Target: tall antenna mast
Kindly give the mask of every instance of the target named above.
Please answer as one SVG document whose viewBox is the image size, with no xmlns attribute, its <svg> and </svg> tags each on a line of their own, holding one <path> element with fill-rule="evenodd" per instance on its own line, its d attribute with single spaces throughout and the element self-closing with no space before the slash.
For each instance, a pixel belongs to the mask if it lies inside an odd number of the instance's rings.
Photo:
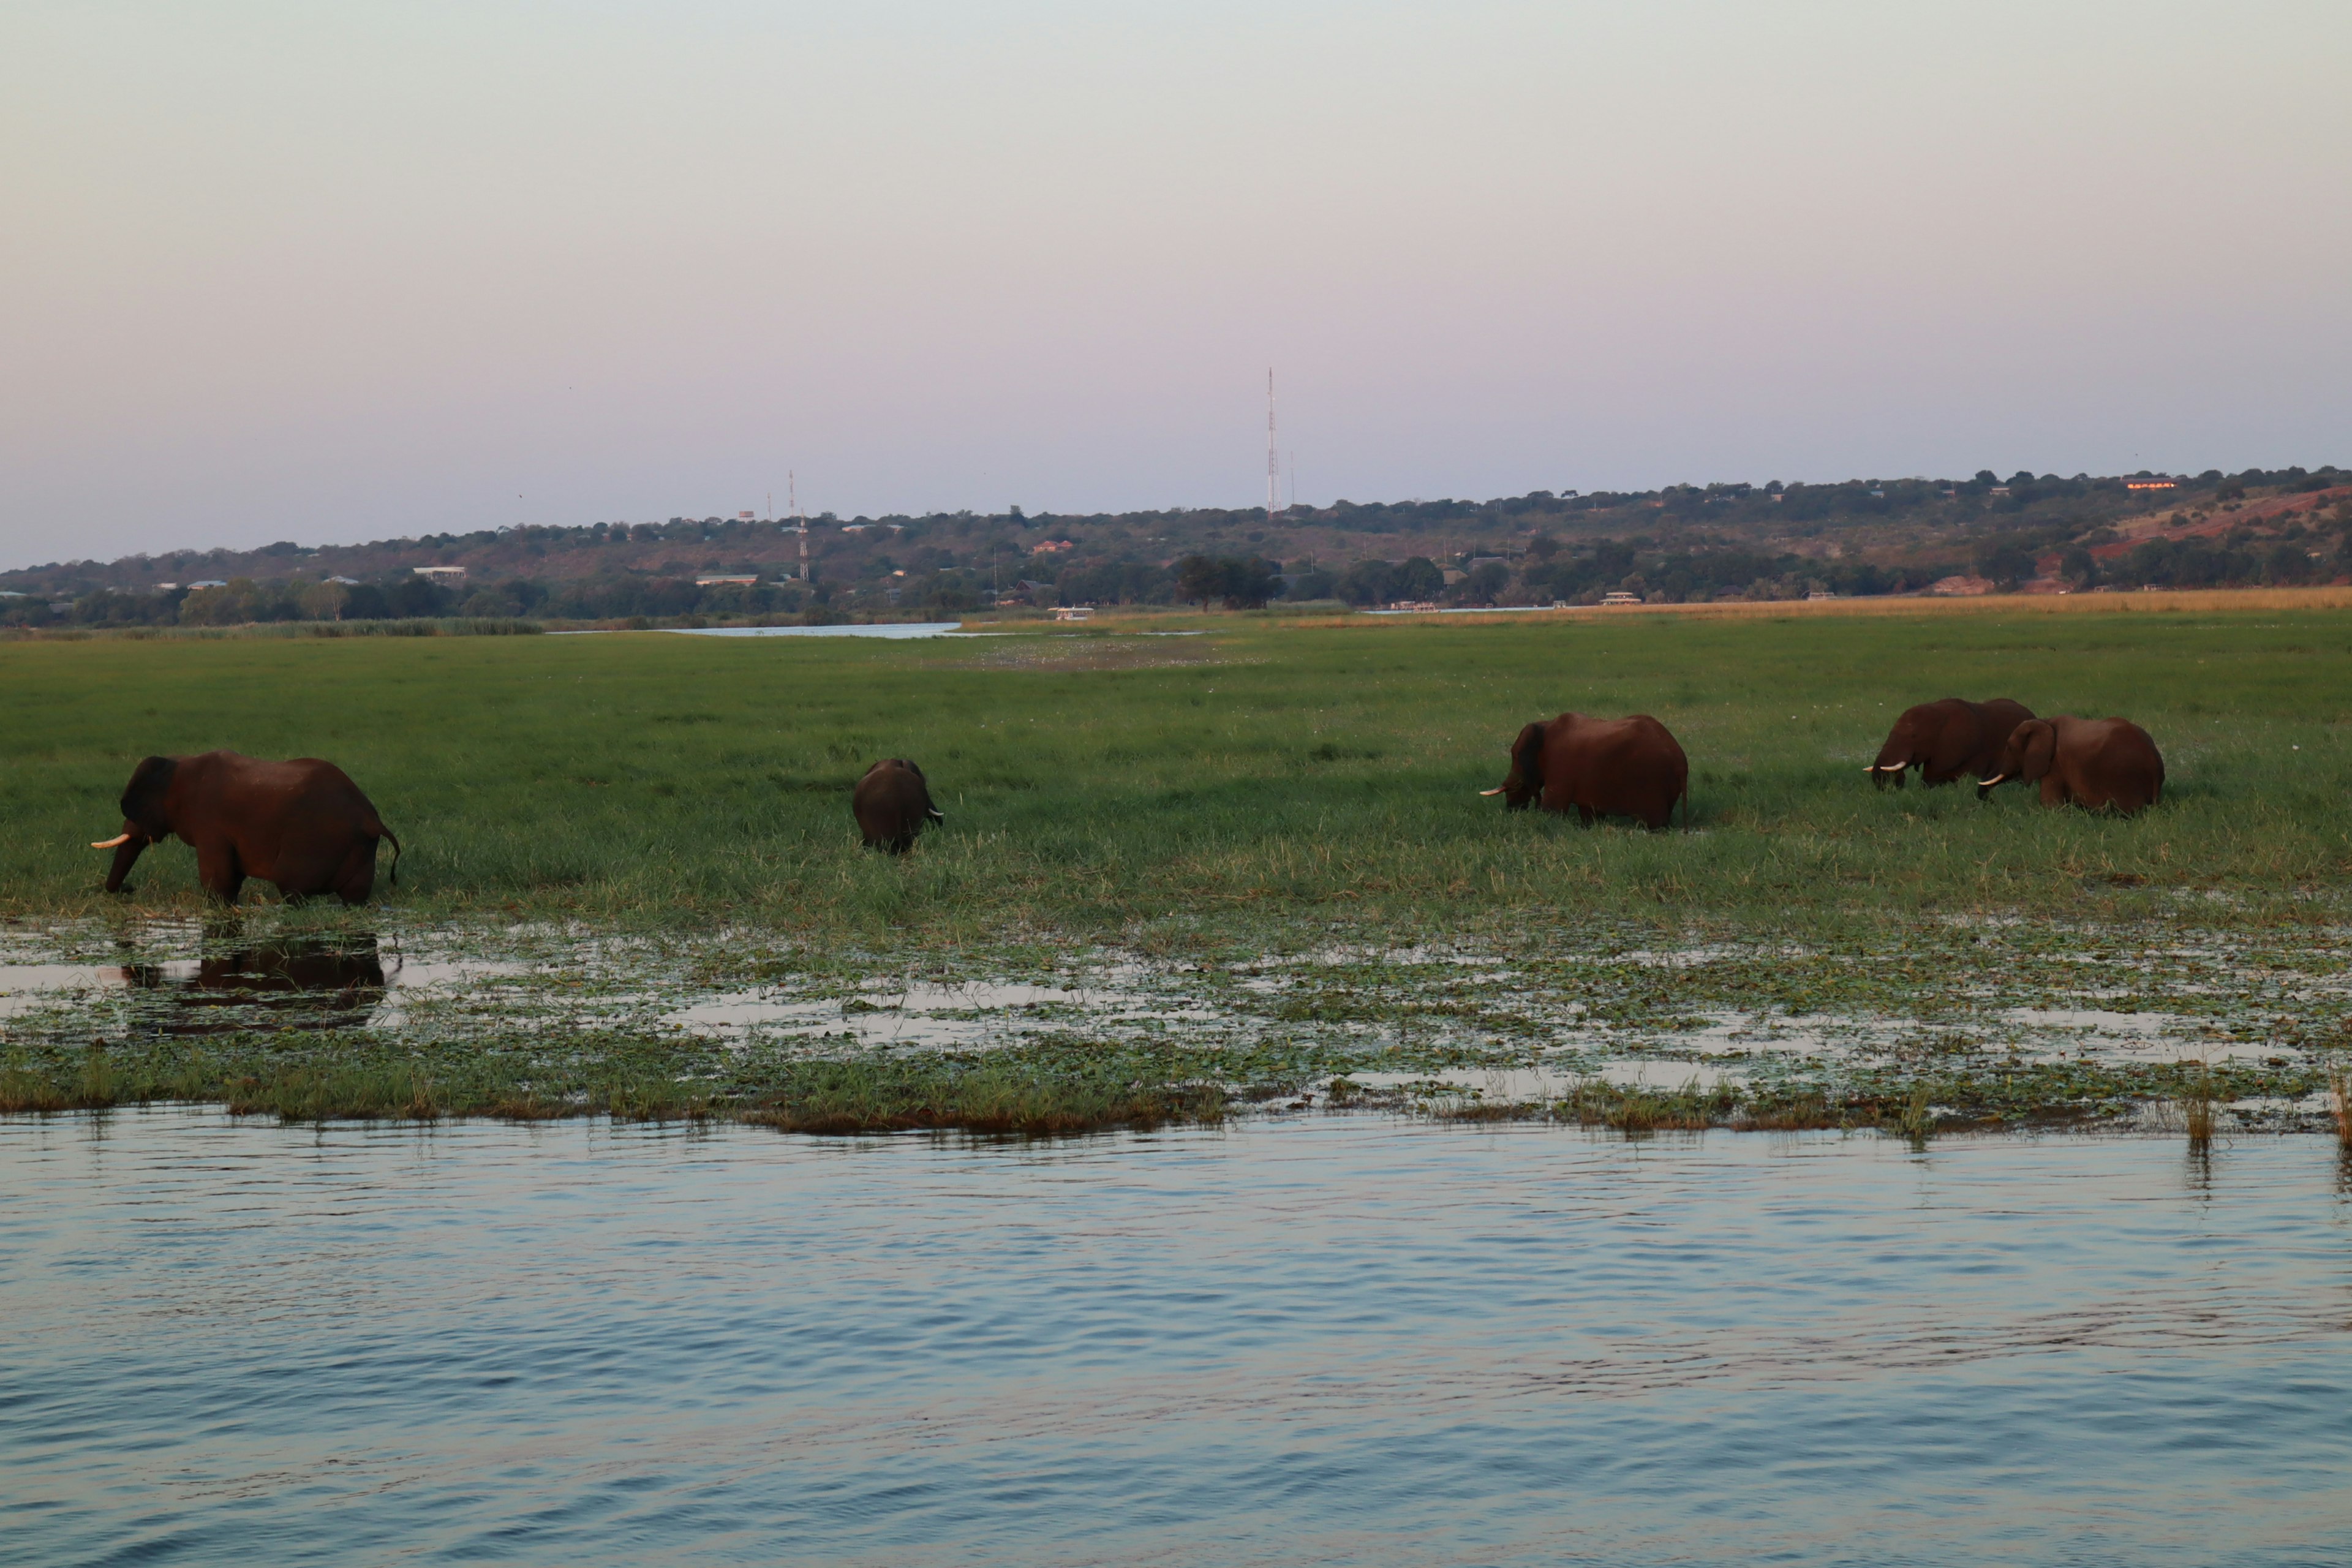
<svg viewBox="0 0 2352 1568">
<path fill-rule="evenodd" d="M 1278 488 L 1280 467 L 1276 443 L 1276 434 L 1274 372 L 1269 367 L 1268 377 L 1267 474 L 1266 519 L 1271 525 L 1278 509 Z"/>
<path fill-rule="evenodd" d="M 804 584 L 810 581 L 810 574 L 806 521 L 797 504 L 796 492 L 796 474 L 788 468 L 788 502 L 799 537 L 800 579 Z"/>
</svg>

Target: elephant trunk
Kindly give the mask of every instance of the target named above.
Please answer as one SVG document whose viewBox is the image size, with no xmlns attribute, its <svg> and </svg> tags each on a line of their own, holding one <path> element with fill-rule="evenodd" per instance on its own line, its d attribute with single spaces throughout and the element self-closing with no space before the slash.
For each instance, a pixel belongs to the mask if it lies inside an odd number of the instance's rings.
<svg viewBox="0 0 2352 1568">
<path fill-rule="evenodd" d="M 113 842 L 114 854 L 104 889 L 110 894 L 119 892 L 132 867 L 150 840 L 134 828 L 128 831 L 123 837 Z"/>
</svg>

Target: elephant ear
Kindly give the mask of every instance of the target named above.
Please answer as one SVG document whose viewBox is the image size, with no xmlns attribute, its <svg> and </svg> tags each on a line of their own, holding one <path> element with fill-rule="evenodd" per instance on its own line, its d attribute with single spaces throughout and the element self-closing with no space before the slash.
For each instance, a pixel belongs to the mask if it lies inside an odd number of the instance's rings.
<svg viewBox="0 0 2352 1568">
<path fill-rule="evenodd" d="M 1529 792 L 1540 791 L 1545 784 L 1542 756 L 1547 728 L 1541 722 L 1531 722 L 1523 728 L 1511 746 L 1513 772 Z"/>
<path fill-rule="evenodd" d="M 135 824 L 152 838 L 161 838 L 172 830 L 163 810 L 165 795 L 176 771 L 176 759 L 152 755 L 139 763 L 119 803 L 125 821 Z"/>
<path fill-rule="evenodd" d="M 2028 782 L 2039 781 L 2049 773 L 2054 761 L 2055 728 L 2045 721 L 2037 721 L 2020 727 L 2025 733 L 2025 743 L 2021 761 L 2020 775 Z"/>
</svg>

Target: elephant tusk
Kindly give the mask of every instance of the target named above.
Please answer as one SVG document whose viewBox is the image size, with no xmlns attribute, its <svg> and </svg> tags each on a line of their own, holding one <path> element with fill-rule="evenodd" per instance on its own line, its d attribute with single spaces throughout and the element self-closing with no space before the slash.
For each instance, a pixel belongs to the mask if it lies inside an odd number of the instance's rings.
<svg viewBox="0 0 2352 1568">
<path fill-rule="evenodd" d="M 1504 787 L 1499 786 L 1496 788 L 1484 790 L 1477 793 L 1483 797 L 1496 795 L 1505 793 Z"/>
<path fill-rule="evenodd" d="M 1995 786 L 2004 782 L 2008 775 L 2004 773 L 1978 781 L 1979 788 L 1988 788 Z"/>
<path fill-rule="evenodd" d="M 1874 763 L 1865 767 L 1864 772 L 1875 774 L 1882 771 L 1881 767 Z M 1892 769 L 1887 769 L 1886 771 L 1898 771 Z"/>
<path fill-rule="evenodd" d="M 93 841 L 89 847 L 95 849 L 108 849 L 117 847 L 128 842 L 131 836 L 127 832 L 114 838 L 104 841 Z"/>
</svg>

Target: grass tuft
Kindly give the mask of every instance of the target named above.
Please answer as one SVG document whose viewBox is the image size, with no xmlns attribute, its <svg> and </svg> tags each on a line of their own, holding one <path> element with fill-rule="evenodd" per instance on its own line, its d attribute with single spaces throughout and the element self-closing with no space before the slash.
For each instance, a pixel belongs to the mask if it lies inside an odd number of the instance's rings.
<svg viewBox="0 0 2352 1568">
<path fill-rule="evenodd" d="M 2183 1087 L 2175 1102 L 2180 1113 L 2192 1152 L 2210 1150 L 2217 1121 L 2217 1096 L 2210 1061 L 2200 1060 L 2193 1073 L 2184 1071 Z"/>
</svg>

